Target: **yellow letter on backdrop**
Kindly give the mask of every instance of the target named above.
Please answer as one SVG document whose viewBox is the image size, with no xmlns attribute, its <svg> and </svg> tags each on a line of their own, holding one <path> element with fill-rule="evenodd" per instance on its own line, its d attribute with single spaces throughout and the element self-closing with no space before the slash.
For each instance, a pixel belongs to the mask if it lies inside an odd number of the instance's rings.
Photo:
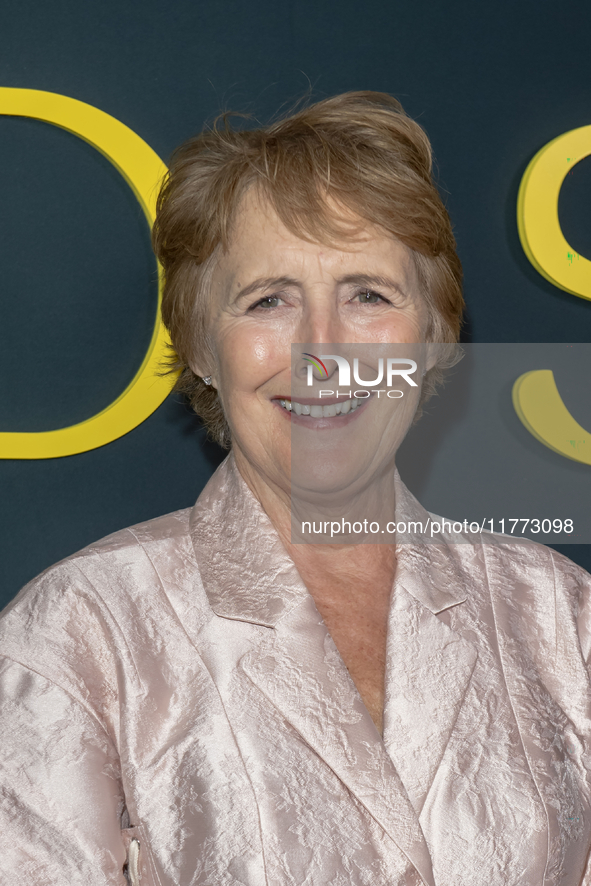
<svg viewBox="0 0 591 886">
<path fill-rule="evenodd" d="M 532 435 L 546 446 L 561 455 L 582 463 L 591 465 L 591 436 L 572 416 L 563 402 L 555 382 L 554 376 L 551 370 L 534 370 L 519 377 L 513 387 L 513 404 L 519 418 Z"/>
<path fill-rule="evenodd" d="M 591 300 L 591 262 L 577 253 L 564 238 L 560 225 L 558 213 L 558 201 L 561 188 L 566 176 L 579 161 L 591 154 L 591 126 L 585 126 L 560 135 L 544 146 L 534 157 L 527 167 L 520 185 L 517 204 L 517 218 L 519 234 L 524 251 L 538 272 L 556 286 L 573 294 Z"/>
<path fill-rule="evenodd" d="M 88 104 L 57 94 L 35 90 L 0 87 L 0 114 L 34 118 L 63 128 L 88 142 L 105 156 L 116 168 L 131 187 L 142 208 L 151 227 L 154 220 L 158 185 L 166 171 L 166 167 L 151 147 L 129 128 L 109 115 Z M 66 456 L 98 448 L 126 434 L 150 416 L 170 393 L 172 381 L 157 375 L 161 361 L 167 350 L 168 338 L 160 318 L 162 272 L 159 266 L 158 307 L 153 335 L 141 366 L 132 381 L 119 397 L 104 410 L 79 424 L 51 431 L 22 433 L 0 432 L 0 459 L 39 459 Z"/>
<path fill-rule="evenodd" d="M 524 174 L 518 194 L 517 217 L 519 234 L 524 251 L 538 272 L 556 286 L 576 296 L 591 299 L 591 261 L 578 254 L 567 242 L 561 230 L 558 213 L 559 194 L 565 178 L 577 162 L 591 154 L 591 126 L 584 126 L 560 135 L 542 148 L 531 161 Z M 519 377 L 513 386 L 513 401 L 515 410 L 525 426 L 540 442 L 562 455 L 585 464 L 591 464 L 591 435 L 575 421 L 562 402 L 551 370 L 535 370 Z"/>
</svg>

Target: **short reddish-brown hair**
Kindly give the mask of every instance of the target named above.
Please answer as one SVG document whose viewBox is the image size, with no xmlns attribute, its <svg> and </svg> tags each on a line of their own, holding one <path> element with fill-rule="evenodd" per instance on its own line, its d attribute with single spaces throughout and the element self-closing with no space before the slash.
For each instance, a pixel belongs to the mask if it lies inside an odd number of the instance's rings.
<svg viewBox="0 0 591 886">
<path fill-rule="evenodd" d="M 286 228 L 309 240 L 329 242 L 351 234 L 351 224 L 334 212 L 336 204 L 363 221 L 380 226 L 411 249 L 429 314 L 428 340 L 447 343 L 458 341 L 464 303 L 461 288 L 462 271 L 448 214 L 433 180 L 431 147 L 425 131 L 405 113 L 399 102 L 387 93 L 351 92 L 314 103 L 264 128 L 245 131 L 231 129 L 225 114 L 209 129 L 182 145 L 175 153 L 159 195 L 152 243 L 165 272 L 162 314 L 176 353 L 172 369 L 181 369 L 176 388 L 184 392 L 213 437 L 222 445 L 230 446 L 229 431 L 217 392 L 192 371 L 190 363 L 208 364 L 211 353 L 207 324 L 209 282 L 217 258 L 228 246 L 236 210 L 247 190 L 253 186 L 273 207 Z M 444 367 L 455 361 L 444 348 L 439 364 L 424 377 L 423 401 L 433 392 Z"/>
</svg>

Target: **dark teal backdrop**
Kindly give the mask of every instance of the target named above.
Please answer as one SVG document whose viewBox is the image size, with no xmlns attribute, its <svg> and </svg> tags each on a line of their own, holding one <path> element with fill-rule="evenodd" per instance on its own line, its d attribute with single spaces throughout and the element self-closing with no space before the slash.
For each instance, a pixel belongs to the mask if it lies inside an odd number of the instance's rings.
<svg viewBox="0 0 591 886">
<path fill-rule="evenodd" d="M 4 2 L 0 10 L 0 85 L 55 91 L 95 105 L 130 126 L 166 160 L 174 147 L 224 108 L 250 111 L 263 121 L 311 87 L 314 98 L 357 89 L 384 90 L 396 95 L 429 132 L 437 158 L 438 177 L 453 219 L 465 272 L 469 310 L 465 339 L 479 342 L 574 342 L 591 340 L 591 303 L 556 289 L 535 272 L 520 249 L 515 220 L 517 188 L 526 165 L 541 146 L 566 130 L 591 123 L 591 8 L 582 5 L 570 16 L 562 3 L 525 0 L 483 0 L 479 2 L 352 2 L 187 0 Z M 42 430 L 77 422 L 107 405 L 133 376 L 149 340 L 156 296 L 155 273 L 144 216 L 126 184 L 97 152 L 71 135 L 36 121 L 0 117 L 0 430 Z M 48 461 L 0 461 L 0 604 L 9 600 L 23 583 L 55 561 L 114 529 L 192 504 L 222 454 L 205 440 L 196 420 L 179 400 L 171 397 L 148 421 L 127 436 L 95 452 Z M 577 251 L 591 259 L 591 161 L 582 161 L 566 179 L 559 208 L 565 236 Z M 590 569 L 591 558 L 588 546 L 571 546 L 563 551 Z M 589 400 L 588 376 L 581 381 L 581 398 Z"/>
</svg>

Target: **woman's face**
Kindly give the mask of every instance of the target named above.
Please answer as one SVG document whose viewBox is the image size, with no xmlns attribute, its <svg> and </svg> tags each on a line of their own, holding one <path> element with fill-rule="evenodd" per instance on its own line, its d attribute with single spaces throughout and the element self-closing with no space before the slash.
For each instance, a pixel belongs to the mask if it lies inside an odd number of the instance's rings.
<svg viewBox="0 0 591 886">
<path fill-rule="evenodd" d="M 410 390 L 404 402 L 372 397 L 346 415 L 326 421 L 295 417 L 295 401 L 319 394 L 318 381 L 305 390 L 307 364 L 302 360 L 292 367 L 292 343 L 314 344 L 314 354 L 327 353 L 324 344 L 367 344 L 410 343 L 425 342 L 427 311 L 420 293 L 414 261 L 408 248 L 379 228 L 366 224 L 363 233 L 329 246 L 300 239 L 284 226 L 270 205 L 249 191 L 240 207 L 228 251 L 222 256 L 213 274 L 209 329 L 215 361 L 213 366 L 192 365 L 199 375 L 212 375 L 212 384 L 217 388 L 231 431 L 235 456 L 244 476 L 253 475 L 289 494 L 292 463 L 292 435 L 296 430 L 303 445 L 302 475 L 311 471 L 312 485 L 321 483 L 327 468 L 335 481 L 335 448 L 348 452 L 345 461 L 368 476 L 380 470 L 393 455 L 412 421 L 420 390 L 421 371 L 414 374 L 420 386 Z M 333 387 L 337 377 L 322 382 L 321 388 Z M 359 375 L 374 379 L 367 367 Z M 292 400 L 292 412 L 284 405 Z"/>
</svg>

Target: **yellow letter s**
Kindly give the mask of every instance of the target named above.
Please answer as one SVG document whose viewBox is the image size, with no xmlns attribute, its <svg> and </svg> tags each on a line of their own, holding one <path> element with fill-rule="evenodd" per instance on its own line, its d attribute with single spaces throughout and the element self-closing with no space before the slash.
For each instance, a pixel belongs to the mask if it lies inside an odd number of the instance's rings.
<svg viewBox="0 0 591 886">
<path fill-rule="evenodd" d="M 560 135 L 544 146 L 535 156 L 526 169 L 520 185 L 517 207 L 517 216 L 519 235 L 525 253 L 537 271 L 556 286 L 579 297 L 591 299 L 591 261 L 576 253 L 564 238 L 560 225 L 558 213 L 559 194 L 565 178 L 575 164 L 591 153 L 591 126 L 585 126 Z M 518 378 L 513 387 L 513 401 L 516 412 L 527 429 L 542 443 L 562 455 L 585 464 L 591 464 L 591 434 L 579 425 L 568 411 L 559 394 L 552 371 L 545 369 L 526 373 Z"/>
</svg>

